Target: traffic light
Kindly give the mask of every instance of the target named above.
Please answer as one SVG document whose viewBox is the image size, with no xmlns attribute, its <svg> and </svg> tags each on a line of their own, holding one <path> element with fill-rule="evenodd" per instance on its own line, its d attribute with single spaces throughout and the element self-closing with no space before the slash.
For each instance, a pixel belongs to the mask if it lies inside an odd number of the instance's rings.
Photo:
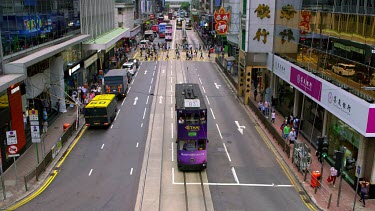
<svg viewBox="0 0 375 211">
<path fill-rule="evenodd" d="M 337 176 L 339 176 L 341 172 L 343 166 L 343 162 L 344 154 L 342 151 L 335 151 L 334 157 L 335 161 L 335 165 L 334 166 L 335 168 L 338 172 Z"/>
<path fill-rule="evenodd" d="M 355 166 L 355 162 L 356 162 L 354 158 L 347 158 L 346 161 L 346 167 L 345 165 L 346 170 L 350 170 L 354 168 Z"/>
<path fill-rule="evenodd" d="M 329 141 L 326 139 L 324 139 L 322 145 L 322 154 L 323 158 L 326 157 L 327 157 L 329 145 Z"/>
<path fill-rule="evenodd" d="M 316 156 L 317 156 L 319 161 L 322 162 L 322 157 L 323 145 L 324 137 L 322 137 L 318 136 L 317 139 L 317 149 Z"/>
</svg>

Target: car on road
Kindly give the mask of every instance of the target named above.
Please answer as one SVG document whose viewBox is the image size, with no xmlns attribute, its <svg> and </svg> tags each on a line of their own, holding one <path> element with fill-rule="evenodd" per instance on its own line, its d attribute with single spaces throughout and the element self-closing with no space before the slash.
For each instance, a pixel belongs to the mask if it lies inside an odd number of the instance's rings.
<svg viewBox="0 0 375 211">
<path fill-rule="evenodd" d="M 355 73 L 355 65 L 351 64 L 338 63 L 338 64 L 332 66 L 332 68 L 333 72 L 341 76 L 353 76 Z"/>
<path fill-rule="evenodd" d="M 139 65 L 139 60 L 134 58 L 129 59 L 129 62 L 133 62 L 134 63 L 136 68 L 139 68 L 140 63 Z"/>
<path fill-rule="evenodd" d="M 122 65 L 122 69 L 124 69 L 128 71 L 133 77 L 136 71 L 135 64 L 132 62 L 127 62 Z"/>
</svg>

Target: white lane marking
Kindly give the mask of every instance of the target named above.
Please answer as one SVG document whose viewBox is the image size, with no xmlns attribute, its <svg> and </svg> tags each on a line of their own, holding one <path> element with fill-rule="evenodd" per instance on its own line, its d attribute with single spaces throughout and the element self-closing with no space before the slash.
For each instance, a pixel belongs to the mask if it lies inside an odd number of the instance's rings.
<svg viewBox="0 0 375 211">
<path fill-rule="evenodd" d="M 138 148 L 139 144 L 139 142 L 137 142 L 136 148 Z"/>
<path fill-rule="evenodd" d="M 141 123 L 141 127 L 143 127 L 143 123 Z"/>
<path fill-rule="evenodd" d="M 145 108 L 143 116 L 143 120 L 145 117 L 145 116 L 147 108 Z"/>
<path fill-rule="evenodd" d="M 91 176 L 93 169 L 91 169 L 88 175 L 89 176 Z"/>
<path fill-rule="evenodd" d="M 147 96 L 146 105 L 147 105 L 149 100 L 149 96 Z"/>
<path fill-rule="evenodd" d="M 203 92 L 206 93 L 205 89 L 202 85 Z"/>
<path fill-rule="evenodd" d="M 171 73 L 171 75 L 173 75 L 172 70 L 170 71 Z"/>
<path fill-rule="evenodd" d="M 173 123 L 171 123 L 171 136 L 173 140 Z"/>
<path fill-rule="evenodd" d="M 226 146 L 224 142 L 223 144 L 224 148 L 227 155 L 229 161 L 231 162 L 231 158 L 229 154 Z"/>
<path fill-rule="evenodd" d="M 221 132 L 219 128 L 218 124 L 216 124 L 219 134 L 221 138 L 222 140 L 223 138 Z"/>
<path fill-rule="evenodd" d="M 152 88 L 150 84 L 149 90 L 149 94 L 151 92 L 151 88 Z"/>
<path fill-rule="evenodd" d="M 235 170 L 233 166 L 231 170 L 232 170 L 232 173 L 236 182 L 237 182 L 238 185 L 239 183 L 239 179 L 238 178 Z"/>
<path fill-rule="evenodd" d="M 102 144 L 101 149 L 103 149 L 104 148 L 104 144 Z"/>
<path fill-rule="evenodd" d="M 212 108 L 210 108 L 213 118 L 214 119 L 216 119 L 214 114 Z"/>
<path fill-rule="evenodd" d="M 171 117 L 173 120 L 173 107 L 171 107 Z"/>
<path fill-rule="evenodd" d="M 206 94 L 205 98 L 206 97 L 208 105 L 210 105 L 210 102 Z"/>
<path fill-rule="evenodd" d="M 171 142 L 171 150 L 172 148 L 171 153 L 172 153 L 171 156 L 172 154 L 171 159 L 173 163 L 174 161 L 174 149 L 173 151 L 174 145 L 173 147 L 173 142 Z"/>
<path fill-rule="evenodd" d="M 132 86 L 135 80 L 135 78 L 134 78 L 131 83 Z"/>
<path fill-rule="evenodd" d="M 199 74 L 197 74 L 198 76 L 199 78 Z M 197 70 L 197 69 L 196 68 L 196 70 Z"/>
<path fill-rule="evenodd" d="M 133 168 L 131 168 L 130 173 L 131 176 L 133 172 Z"/>
<path fill-rule="evenodd" d="M 115 117 L 114 121 L 116 121 L 117 118 L 121 110 L 122 109 L 119 109 Z"/>
<path fill-rule="evenodd" d="M 122 101 L 121 107 L 122 106 L 123 106 L 124 103 L 126 98 Z"/>
<path fill-rule="evenodd" d="M 147 74 L 148 71 L 146 70 L 145 69 L 144 74 Z"/>
<path fill-rule="evenodd" d="M 156 67 L 156 65 L 154 68 L 155 71 Z"/>
<path fill-rule="evenodd" d="M 175 184 L 174 177 L 174 168 L 172 166 L 172 184 Z"/>
<path fill-rule="evenodd" d="M 200 78 L 199 79 L 201 86 L 202 84 L 202 82 Z"/>
<path fill-rule="evenodd" d="M 173 104 L 173 98 L 171 94 L 170 99 L 170 104 Z"/>
<path fill-rule="evenodd" d="M 162 74 L 166 73 L 165 72 L 165 69 L 162 69 Z"/>
<path fill-rule="evenodd" d="M 171 84 L 170 86 L 171 90 L 169 91 L 173 92 L 173 88 Z"/>
<path fill-rule="evenodd" d="M 127 92 L 128 93 L 129 93 L 131 88 L 130 86 Z"/>
<path fill-rule="evenodd" d="M 111 126 L 111 130 L 113 127 L 113 123 Z"/>
<path fill-rule="evenodd" d="M 170 79 L 171 83 L 173 83 L 173 78 L 171 76 Z"/>
<path fill-rule="evenodd" d="M 134 101 L 133 105 L 136 105 L 137 103 L 138 98 L 137 95 L 134 99 Z"/>
<path fill-rule="evenodd" d="M 155 72 L 154 70 L 153 75 L 154 77 Z"/>
<path fill-rule="evenodd" d="M 151 85 L 153 82 L 153 77 L 151 80 Z"/>
<path fill-rule="evenodd" d="M 138 70 L 135 74 L 134 78 L 136 78 L 137 74 L 138 76 Z"/>
<path fill-rule="evenodd" d="M 156 61 L 156 65 L 158 62 L 159 61 Z"/>
</svg>

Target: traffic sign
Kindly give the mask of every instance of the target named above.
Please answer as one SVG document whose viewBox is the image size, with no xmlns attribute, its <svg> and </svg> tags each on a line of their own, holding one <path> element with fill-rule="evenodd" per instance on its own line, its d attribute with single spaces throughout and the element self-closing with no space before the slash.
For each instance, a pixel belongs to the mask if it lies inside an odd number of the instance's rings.
<svg viewBox="0 0 375 211">
<path fill-rule="evenodd" d="M 36 139 L 40 138 L 40 130 L 39 126 L 30 126 L 31 130 L 31 138 L 34 139 L 34 138 Z"/>
<path fill-rule="evenodd" d="M 7 141 L 7 145 L 12 145 L 17 144 L 17 135 L 15 130 L 11 131 L 7 131 L 6 133 Z"/>
<path fill-rule="evenodd" d="M 38 110 L 31 109 L 33 110 L 29 110 L 29 120 L 32 121 L 38 121 L 39 119 L 38 114 Z"/>
<path fill-rule="evenodd" d="M 9 154 L 16 154 L 18 151 L 18 149 L 16 145 L 10 145 L 9 147 L 8 145 L 8 150 Z"/>
</svg>

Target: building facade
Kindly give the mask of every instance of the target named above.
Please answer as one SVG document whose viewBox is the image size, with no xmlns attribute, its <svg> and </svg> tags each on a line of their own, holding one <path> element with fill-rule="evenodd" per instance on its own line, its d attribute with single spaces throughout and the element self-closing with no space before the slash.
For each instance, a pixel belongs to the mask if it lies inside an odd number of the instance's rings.
<svg viewBox="0 0 375 211">
<path fill-rule="evenodd" d="M 344 169 L 347 176 L 345 180 L 355 188 L 357 177 L 375 183 L 375 92 L 363 87 L 375 87 L 375 66 L 373 54 L 374 50 L 375 6 L 374 1 L 327 1 L 323 0 L 275 1 L 248 1 L 244 0 L 241 4 L 243 15 L 241 21 L 241 34 L 239 42 L 241 48 L 239 62 L 239 96 L 245 96 L 245 101 L 249 103 L 249 98 L 255 89 L 264 96 L 263 100 L 271 102 L 275 109 L 285 116 L 293 115 L 301 118 L 300 132 L 315 148 L 317 137 L 324 136 L 330 141 L 327 162 L 332 165 L 336 162 L 334 158 L 336 150 L 344 149 L 344 167 L 351 158 L 356 161 L 355 165 L 361 167 L 361 174 L 357 175 L 356 168 Z M 375 197 L 373 186 L 370 190 L 370 199 Z"/>
<path fill-rule="evenodd" d="M 1 44 L 0 99 L 0 137 L 2 141 L 0 142 L 1 158 L 3 169 L 7 169 L 12 162 L 9 154 L 5 135 L 7 131 L 17 131 L 17 153 L 21 154 L 32 144 L 30 130 L 30 123 L 27 119 L 28 111 L 33 109 L 39 112 L 40 125 L 44 119 L 50 124 L 56 119 L 60 112 L 65 112 L 68 104 L 76 104 L 70 96 L 79 87 L 98 81 L 98 71 L 110 66 L 110 57 L 115 55 L 115 45 L 125 34 L 126 29 L 117 29 L 114 25 L 114 1 L 100 0 L 48 0 L 44 1 L 30 0 L 5 0 L 0 2 L 1 12 Z"/>
</svg>

